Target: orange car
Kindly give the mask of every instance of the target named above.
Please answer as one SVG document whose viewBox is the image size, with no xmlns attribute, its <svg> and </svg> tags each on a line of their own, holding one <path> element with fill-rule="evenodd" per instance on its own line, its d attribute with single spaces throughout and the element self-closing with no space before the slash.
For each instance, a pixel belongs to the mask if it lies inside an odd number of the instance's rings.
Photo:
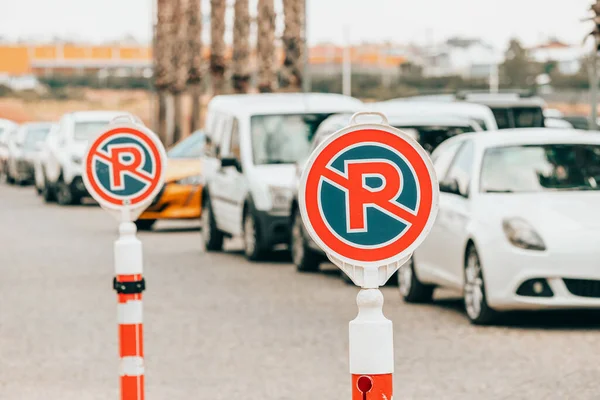
<svg viewBox="0 0 600 400">
<path fill-rule="evenodd" d="M 168 159 L 166 173 L 165 184 L 150 206 L 141 214 L 136 223 L 139 230 L 150 230 L 156 221 L 160 219 L 195 219 L 200 217 L 201 209 L 201 196 L 204 180 L 202 173 L 202 162 L 201 157 L 204 151 L 205 139 L 204 133 L 198 131 L 177 144 L 167 152 Z"/>
</svg>

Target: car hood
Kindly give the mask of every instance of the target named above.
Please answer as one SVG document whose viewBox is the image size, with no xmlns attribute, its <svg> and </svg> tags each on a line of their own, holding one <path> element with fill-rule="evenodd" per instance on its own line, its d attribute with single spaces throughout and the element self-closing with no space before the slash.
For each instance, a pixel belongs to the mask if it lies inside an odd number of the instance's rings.
<svg viewBox="0 0 600 400">
<path fill-rule="evenodd" d="M 511 194 L 489 194 L 483 195 L 478 214 L 490 222 L 500 225 L 505 218 L 520 218 L 526 221 L 548 242 L 556 244 L 583 238 L 588 239 L 592 232 L 595 238 L 600 230 L 600 191 L 573 191 L 569 192 L 557 191 L 556 192 Z"/>
<path fill-rule="evenodd" d="M 198 158 L 196 159 L 179 159 L 169 158 L 167 162 L 167 167 L 165 173 L 165 181 L 169 182 L 179 180 L 184 178 L 201 174 L 202 170 L 202 160 Z"/>
<path fill-rule="evenodd" d="M 285 187 L 286 188 L 292 189 L 294 184 L 295 168 L 295 164 L 272 164 L 270 165 L 261 165 L 255 166 L 256 175 L 260 177 L 261 182 L 269 186 Z"/>
</svg>

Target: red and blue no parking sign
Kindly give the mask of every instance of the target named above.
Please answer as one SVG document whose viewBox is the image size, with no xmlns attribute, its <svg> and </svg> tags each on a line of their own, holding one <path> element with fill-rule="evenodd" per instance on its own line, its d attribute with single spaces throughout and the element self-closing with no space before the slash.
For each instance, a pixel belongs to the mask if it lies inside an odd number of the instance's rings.
<svg viewBox="0 0 600 400">
<path fill-rule="evenodd" d="M 364 267 L 377 267 L 406 259 L 424 239 L 429 231 L 437 213 L 439 189 L 433 166 L 425 150 L 413 139 L 399 130 L 385 124 L 354 124 L 335 133 L 321 143 L 309 158 L 301 180 L 299 198 L 301 214 L 307 230 L 315 242 L 330 255 L 344 262 Z"/>
<path fill-rule="evenodd" d="M 166 164 L 166 156 L 164 148 L 158 138 L 153 132 L 141 125 L 130 123 L 109 124 L 108 129 L 100 134 L 90 145 L 84 159 L 84 182 L 91 196 L 106 208 L 116 210 L 126 207 L 132 210 L 139 209 L 147 206 L 162 188 Z"/>
</svg>

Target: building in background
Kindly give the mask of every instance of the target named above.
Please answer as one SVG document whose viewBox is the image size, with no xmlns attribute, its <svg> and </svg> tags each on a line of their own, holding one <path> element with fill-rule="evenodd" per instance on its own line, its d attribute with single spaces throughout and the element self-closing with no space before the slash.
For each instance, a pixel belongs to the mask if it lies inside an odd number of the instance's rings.
<svg viewBox="0 0 600 400">
<path fill-rule="evenodd" d="M 532 60 L 541 63 L 555 62 L 559 72 L 564 75 L 574 75 L 578 73 L 582 66 L 582 61 L 585 55 L 585 49 L 581 46 L 576 46 L 565 44 L 555 39 L 543 44 L 529 49 L 529 54 Z"/>
<path fill-rule="evenodd" d="M 483 79 L 488 77 L 495 65 L 502 63 L 504 56 L 503 51 L 495 48 L 478 39 L 451 38 L 440 44 L 420 49 L 416 58 L 422 67 L 422 72 L 425 77 L 461 76 L 466 79 Z"/>
</svg>

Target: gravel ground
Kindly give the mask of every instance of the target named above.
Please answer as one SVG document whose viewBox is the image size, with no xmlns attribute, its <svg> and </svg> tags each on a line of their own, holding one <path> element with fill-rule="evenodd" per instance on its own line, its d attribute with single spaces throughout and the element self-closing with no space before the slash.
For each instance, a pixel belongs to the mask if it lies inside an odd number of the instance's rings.
<svg viewBox="0 0 600 400">
<path fill-rule="evenodd" d="M 239 243 L 228 243 L 224 254 L 204 254 L 196 224 L 186 223 L 158 223 L 156 231 L 140 233 L 144 246 L 146 289 L 144 296 L 147 399 L 267 400 L 350 399 L 350 388 L 347 361 L 348 322 L 356 316 L 356 289 L 344 283 L 331 265 L 321 274 L 297 274 L 286 252 L 277 252 L 269 263 L 249 263 L 241 256 Z M 0 187 L 0 400 L 101 400 L 118 398 L 116 296 L 111 287 L 113 272 L 112 246 L 117 233 L 117 222 L 96 206 L 61 207 L 43 204 L 31 188 Z M 384 311 L 395 325 L 395 394 L 397 399 L 600 399 L 600 367 L 595 354 L 600 344 L 598 312 L 572 312 L 510 315 L 503 326 L 482 328 L 470 326 L 462 312 L 460 301 L 448 293 L 440 293 L 434 305 L 412 306 L 401 303 L 396 287 L 382 288 L 386 301 Z"/>
</svg>

